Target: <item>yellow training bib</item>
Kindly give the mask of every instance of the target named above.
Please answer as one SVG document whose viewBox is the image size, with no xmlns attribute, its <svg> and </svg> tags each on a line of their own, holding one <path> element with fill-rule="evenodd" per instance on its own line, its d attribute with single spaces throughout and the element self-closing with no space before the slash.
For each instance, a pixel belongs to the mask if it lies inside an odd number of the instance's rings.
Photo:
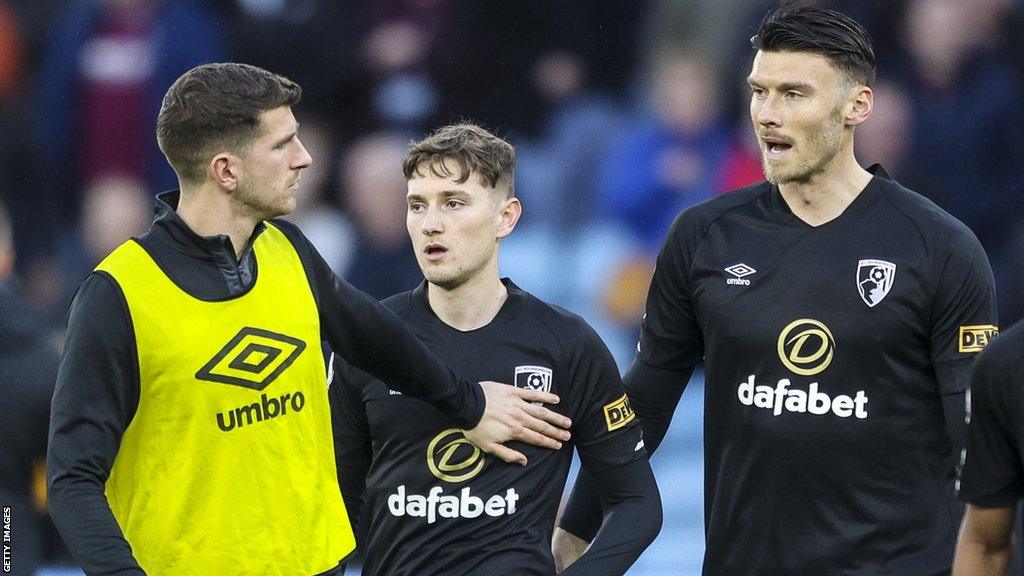
<svg viewBox="0 0 1024 576">
<path fill-rule="evenodd" d="M 96 268 L 110 274 L 121 287 L 129 308 L 139 360 L 140 392 L 138 408 L 123 437 L 105 490 L 109 504 L 139 563 L 150 575 L 289 575 L 313 575 L 333 568 L 356 547 L 338 486 L 317 306 L 301 261 L 286 236 L 270 223 L 252 245 L 256 262 L 255 281 L 248 294 L 216 303 L 198 300 L 177 287 L 139 244 L 131 240 L 116 250 Z"/>
</svg>

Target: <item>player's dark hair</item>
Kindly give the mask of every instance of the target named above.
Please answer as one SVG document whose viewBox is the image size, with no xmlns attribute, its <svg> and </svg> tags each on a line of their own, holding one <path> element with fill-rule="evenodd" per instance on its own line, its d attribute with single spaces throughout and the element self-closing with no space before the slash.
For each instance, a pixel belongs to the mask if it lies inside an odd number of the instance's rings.
<svg viewBox="0 0 1024 576">
<path fill-rule="evenodd" d="M 505 185 L 507 197 L 514 196 L 515 151 L 512 145 L 481 127 L 470 123 L 461 123 L 442 127 L 421 141 L 410 142 L 410 149 L 403 162 L 403 169 L 406 179 L 425 175 L 420 171 L 428 167 L 433 175 L 444 178 L 456 175 L 446 161 L 451 161 L 458 165 L 459 171 L 455 182 L 465 183 L 472 173 L 476 173 L 483 183 L 497 189 L 499 183 Z"/>
<path fill-rule="evenodd" d="M 787 4 L 766 15 L 762 21 L 756 35 L 751 38 L 752 47 L 756 50 L 784 52 L 809 52 L 822 55 L 836 68 L 856 83 L 871 86 L 875 79 L 876 63 L 872 38 L 865 28 L 848 16 L 832 10 Z"/>
<path fill-rule="evenodd" d="M 255 66 L 238 63 L 212 63 L 198 66 L 179 77 L 168 90 L 163 100 L 157 121 L 157 135 L 158 145 L 181 180 L 191 183 L 202 182 L 206 160 L 225 149 L 241 153 L 259 134 L 261 113 L 283 106 L 294 106 L 301 100 L 301 88 L 293 81 Z"/>
</svg>

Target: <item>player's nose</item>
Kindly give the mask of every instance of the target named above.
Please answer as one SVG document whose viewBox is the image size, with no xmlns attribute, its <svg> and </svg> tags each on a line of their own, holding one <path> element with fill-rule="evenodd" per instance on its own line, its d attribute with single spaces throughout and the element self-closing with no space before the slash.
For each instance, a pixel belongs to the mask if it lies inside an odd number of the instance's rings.
<svg viewBox="0 0 1024 576">
<path fill-rule="evenodd" d="M 442 218 L 438 211 L 432 207 L 428 207 L 423 217 L 421 227 L 424 234 L 431 235 L 443 231 L 443 223 Z"/>
</svg>

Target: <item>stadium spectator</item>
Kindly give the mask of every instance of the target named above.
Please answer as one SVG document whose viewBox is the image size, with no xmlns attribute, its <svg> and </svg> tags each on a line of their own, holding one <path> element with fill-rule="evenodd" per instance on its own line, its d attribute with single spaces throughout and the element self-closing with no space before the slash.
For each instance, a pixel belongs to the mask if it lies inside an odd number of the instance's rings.
<svg viewBox="0 0 1024 576">
<path fill-rule="evenodd" d="M 10 507 L 10 527 L 11 541 L 5 541 L 5 550 L 10 549 L 11 573 L 20 576 L 32 576 L 44 557 L 47 547 L 49 522 L 42 513 L 46 490 L 40 489 L 46 450 L 46 431 L 49 418 L 49 400 L 53 391 L 59 357 L 51 335 L 34 310 L 23 298 L 13 277 L 15 250 L 11 220 L 0 202 L 0 380 L 2 384 L 3 408 L 0 422 L 0 501 L 6 507 Z"/>
<path fill-rule="evenodd" d="M 351 145 L 340 163 L 339 183 L 344 197 L 343 203 L 357 230 L 357 239 L 350 265 L 343 276 L 355 286 L 379 299 L 410 289 L 418 284 L 421 278 L 414 254 L 409 249 L 409 239 L 402 224 L 406 208 L 404 197 L 405 179 L 395 167 L 400 165 L 406 151 L 408 140 L 394 133 L 379 132 L 365 136 Z"/>
</svg>

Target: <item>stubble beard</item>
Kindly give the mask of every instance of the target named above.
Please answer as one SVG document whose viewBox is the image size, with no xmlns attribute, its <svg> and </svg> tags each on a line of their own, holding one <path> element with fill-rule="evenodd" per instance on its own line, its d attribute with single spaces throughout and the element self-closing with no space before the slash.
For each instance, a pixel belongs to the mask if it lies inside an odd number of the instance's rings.
<svg viewBox="0 0 1024 576">
<path fill-rule="evenodd" d="M 269 202 L 263 200 L 248 186 L 238 188 L 234 196 L 236 209 L 236 213 L 246 218 L 262 221 L 284 216 L 292 212 L 296 207 L 296 202 L 294 196 L 277 195 Z"/>
<path fill-rule="evenodd" d="M 766 178 L 769 182 L 775 185 L 793 183 L 808 183 L 816 176 L 826 171 L 836 158 L 841 148 L 842 142 L 842 131 L 843 125 L 839 119 L 841 110 L 837 107 L 829 119 L 821 123 L 816 131 L 810 135 L 806 141 L 805 146 L 808 151 L 816 156 L 800 163 L 787 173 L 781 170 L 772 168 L 769 164 L 766 153 L 762 150 L 762 168 Z"/>
</svg>

